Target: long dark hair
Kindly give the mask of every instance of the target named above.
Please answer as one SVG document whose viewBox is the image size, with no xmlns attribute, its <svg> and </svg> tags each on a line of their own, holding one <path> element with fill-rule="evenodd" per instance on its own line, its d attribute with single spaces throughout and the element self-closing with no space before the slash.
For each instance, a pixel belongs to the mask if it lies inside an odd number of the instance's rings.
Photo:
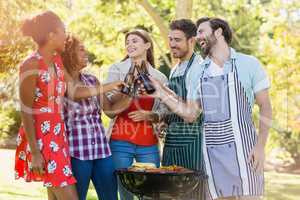
<svg viewBox="0 0 300 200">
<path fill-rule="evenodd" d="M 147 43 L 149 42 L 150 44 L 150 48 L 148 49 L 146 54 L 147 60 L 151 65 L 153 67 L 155 67 L 154 54 L 153 42 L 148 32 L 142 29 L 136 29 L 127 33 L 126 33 L 125 37 L 125 41 L 126 41 L 129 35 L 136 35 L 143 39 L 144 42 Z M 126 56 L 122 61 L 126 60 L 126 59 L 130 57 L 127 54 Z"/>
</svg>

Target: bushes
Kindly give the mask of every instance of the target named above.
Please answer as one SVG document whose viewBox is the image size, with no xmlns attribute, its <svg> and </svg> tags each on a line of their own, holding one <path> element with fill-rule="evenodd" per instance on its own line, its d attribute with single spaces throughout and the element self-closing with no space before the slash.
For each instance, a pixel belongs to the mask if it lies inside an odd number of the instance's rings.
<svg viewBox="0 0 300 200">
<path fill-rule="evenodd" d="M 10 107 L 8 108 L 1 108 L 0 111 L 0 139 L 3 139 L 9 137 L 15 136 L 17 133 L 21 123 L 21 118 L 19 110 L 18 112 L 14 107 Z"/>
<path fill-rule="evenodd" d="M 300 133 L 295 130 L 293 131 L 283 131 L 279 133 L 279 142 L 280 146 L 284 148 L 287 152 L 289 152 L 295 163 L 295 166 L 300 167 L 300 142 L 299 144 L 300 138 Z"/>
<path fill-rule="evenodd" d="M 12 136 L 14 136 L 18 131 L 19 127 L 21 123 L 21 119 L 18 104 L 18 79 L 17 73 L 5 73 L 7 74 L 1 76 L 0 81 L 0 135 L 0 139 L 6 138 Z"/>
</svg>

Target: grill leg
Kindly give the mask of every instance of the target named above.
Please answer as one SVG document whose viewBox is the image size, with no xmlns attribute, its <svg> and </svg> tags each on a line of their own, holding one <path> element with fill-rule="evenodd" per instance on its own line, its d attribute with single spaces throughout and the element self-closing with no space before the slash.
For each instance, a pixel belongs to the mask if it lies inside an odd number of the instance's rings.
<svg viewBox="0 0 300 200">
<path fill-rule="evenodd" d="M 160 200 L 160 194 L 158 193 L 154 193 L 153 196 L 153 200 Z"/>
<path fill-rule="evenodd" d="M 143 200 L 144 199 L 142 195 L 139 195 L 138 198 L 139 200 Z"/>
</svg>

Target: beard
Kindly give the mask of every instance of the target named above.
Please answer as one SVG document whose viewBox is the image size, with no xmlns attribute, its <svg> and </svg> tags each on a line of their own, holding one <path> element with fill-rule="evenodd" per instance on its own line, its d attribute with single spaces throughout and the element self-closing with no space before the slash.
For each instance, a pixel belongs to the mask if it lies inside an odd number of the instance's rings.
<svg viewBox="0 0 300 200">
<path fill-rule="evenodd" d="M 184 57 L 188 54 L 188 48 L 187 50 L 177 49 L 177 52 L 176 53 L 172 53 L 173 57 L 176 58 L 180 59 Z"/>
<path fill-rule="evenodd" d="M 208 36 L 207 36 L 204 41 L 201 41 L 200 44 L 203 42 L 205 42 L 205 46 L 203 47 L 200 45 L 202 51 L 205 57 L 209 55 L 210 53 L 211 55 L 211 50 L 213 47 L 217 42 L 217 41 L 216 37 L 212 34 Z"/>
<path fill-rule="evenodd" d="M 188 54 L 189 50 L 190 47 L 188 43 L 185 44 L 187 45 L 177 48 L 179 47 L 171 48 L 177 51 L 174 51 L 176 52 L 170 51 L 172 52 L 172 56 L 175 58 L 181 59 L 182 58 L 183 58 Z"/>
</svg>

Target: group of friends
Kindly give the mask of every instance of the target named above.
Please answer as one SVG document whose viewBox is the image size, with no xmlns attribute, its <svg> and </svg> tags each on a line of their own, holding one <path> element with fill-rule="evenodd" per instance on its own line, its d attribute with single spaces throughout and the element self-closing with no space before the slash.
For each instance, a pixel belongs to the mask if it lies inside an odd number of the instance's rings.
<svg viewBox="0 0 300 200">
<path fill-rule="evenodd" d="M 125 34 L 126 55 L 123 60 L 112 65 L 109 69 L 107 79 L 101 84 L 96 77 L 81 71 L 87 66 L 88 60 L 84 43 L 74 36 L 66 34 L 65 27 L 60 18 L 50 10 L 25 21 L 22 27 L 23 34 L 32 38 L 37 45 L 37 50 L 23 61 L 20 67 L 20 99 L 22 124 L 17 137 L 17 146 L 15 160 L 15 169 L 16 179 L 21 177 L 28 181 L 42 181 L 47 189 L 49 200 L 85 200 L 91 179 L 100 200 L 118 200 L 118 191 L 121 200 L 133 200 L 134 196 L 123 187 L 114 173 L 115 169 L 130 167 L 135 162 L 153 163 L 158 167 L 162 165 L 178 165 L 191 169 L 204 171 L 208 178 L 204 187 L 200 187 L 186 197 L 187 200 L 226 199 L 258 200 L 262 197 L 264 185 L 263 170 L 266 145 L 272 114 L 268 91 L 270 84 L 265 71 L 255 57 L 241 53 L 230 47 L 233 34 L 229 25 L 225 20 L 218 18 L 201 18 L 195 23 L 188 19 L 180 19 L 170 22 L 168 39 L 171 55 L 179 62 L 172 68 L 169 79 L 155 68 L 154 50 L 152 40 L 147 30 L 135 29 Z M 156 91 L 152 94 L 146 94 L 142 82 L 133 95 L 125 95 L 119 90 L 125 86 L 124 80 L 133 64 L 140 64 L 145 61 L 150 80 Z M 259 125 L 257 134 L 252 118 L 252 110 L 255 103 L 259 106 Z M 111 119 L 109 129 L 105 131 L 101 119 L 102 111 Z M 164 126 L 165 137 L 161 157 L 159 145 L 159 137 L 162 131 Z M 198 55 L 194 50 L 197 42 L 204 56 Z"/>
</svg>

